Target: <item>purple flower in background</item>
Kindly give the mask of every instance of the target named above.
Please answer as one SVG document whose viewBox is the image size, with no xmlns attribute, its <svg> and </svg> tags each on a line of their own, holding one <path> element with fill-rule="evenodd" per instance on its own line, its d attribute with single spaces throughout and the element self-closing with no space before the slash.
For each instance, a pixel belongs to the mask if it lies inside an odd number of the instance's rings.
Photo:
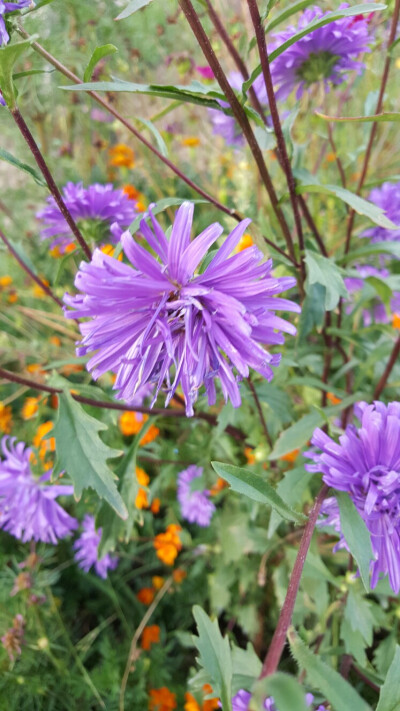
<svg viewBox="0 0 400 711">
<path fill-rule="evenodd" d="M 205 79 L 210 80 L 214 79 L 214 73 L 210 66 L 206 65 L 202 66 L 195 66 L 196 71 Z"/>
<path fill-rule="evenodd" d="M 207 252 L 224 231 L 219 223 L 212 224 L 191 242 L 190 237 L 193 215 L 193 203 L 184 203 L 177 212 L 169 240 L 151 213 L 153 230 L 142 220 L 141 233 L 160 260 L 134 241 L 129 232 L 125 232 L 122 238 L 123 249 L 131 264 L 126 264 L 95 250 L 91 263 L 82 262 L 74 283 L 82 293 L 75 296 L 65 295 L 63 301 L 74 310 L 65 312 L 68 318 L 90 318 L 79 326 L 84 339 L 76 354 L 83 355 L 96 351 L 86 366 L 95 379 L 111 369 L 117 374 L 114 386 L 119 398 L 131 401 L 138 389 L 148 382 L 155 383 L 154 402 L 162 385 L 166 387 L 168 404 L 180 383 L 185 399 L 187 416 L 191 416 L 201 385 L 205 386 L 209 404 L 216 403 L 215 378 L 219 379 L 224 398 L 237 407 L 241 404 L 238 379 L 247 378 L 252 367 L 269 381 L 274 376 L 271 367 L 280 363 L 280 354 L 271 355 L 261 344 L 275 345 L 284 343 L 283 331 L 295 335 L 296 327 L 274 314 L 276 310 L 300 312 L 298 304 L 275 296 L 296 284 L 292 277 L 275 278 L 271 276 L 272 260 L 262 263 L 263 254 L 254 246 L 230 257 L 250 221 L 246 219 L 237 225 L 201 273 L 195 273 Z"/>
<path fill-rule="evenodd" d="M 224 113 L 216 109 L 209 108 L 208 110 L 213 126 L 213 133 L 217 135 L 221 135 L 225 140 L 228 145 L 240 147 L 246 143 L 240 127 L 235 118 Z M 268 98 L 263 76 L 261 75 L 253 82 L 253 88 L 262 106 L 268 106 Z M 240 72 L 231 72 L 228 76 L 229 83 L 234 90 L 241 91 L 244 80 Z M 221 108 L 229 108 L 229 104 L 224 101 L 220 101 Z"/>
<path fill-rule="evenodd" d="M 10 38 L 6 28 L 4 17 L 6 13 L 16 11 L 35 4 L 30 0 L 17 0 L 14 2 L 5 2 L 2 0 L 0 0 L 0 46 L 7 44 Z"/>
<path fill-rule="evenodd" d="M 249 702 L 251 698 L 251 693 L 242 689 L 237 692 L 237 693 L 232 699 L 232 711 L 247 711 Z M 277 711 L 273 697 L 268 697 L 270 698 L 265 699 L 264 706 L 265 711 Z M 314 699 L 313 694 L 307 693 L 305 697 L 306 704 L 310 707 Z M 316 711 L 327 711 L 324 705 L 320 705 Z"/>
<path fill-rule="evenodd" d="M 124 229 L 129 226 L 138 214 L 135 208 L 135 203 L 120 189 L 115 189 L 111 183 L 103 185 L 96 183 L 84 188 L 82 183 L 75 184 L 70 181 L 63 189 L 62 193 L 63 199 L 75 222 L 87 221 L 86 229 L 94 231 L 97 241 L 111 241 L 117 244 Z M 41 239 L 52 239 L 50 247 L 52 249 L 57 247 L 62 254 L 73 238 L 69 227 L 58 208 L 53 197 L 48 197 L 47 206 L 36 214 L 37 218 L 45 223 L 45 227 L 41 231 Z"/>
<path fill-rule="evenodd" d="M 324 482 L 334 488 L 348 493 L 370 532 L 372 548 L 375 558 L 371 563 L 371 588 L 375 587 L 380 576 L 388 575 L 390 585 L 396 594 L 400 591 L 400 402 L 393 402 L 386 405 L 380 402 L 375 402 L 370 405 L 365 402 L 359 402 L 355 407 L 355 413 L 362 425 L 358 428 L 354 425 L 348 425 L 338 444 L 318 428 L 314 432 L 311 442 L 320 452 L 308 452 L 304 454 L 314 462 L 305 466 L 308 471 L 322 473 Z M 323 511 L 329 518 L 322 523 L 332 525 L 338 530 L 339 512 L 331 499 L 325 505 Z M 343 538 L 338 547 L 344 547 Z"/>
<path fill-rule="evenodd" d="M 355 295 L 363 289 L 367 277 L 376 277 L 384 281 L 388 278 L 390 274 L 388 270 L 384 269 L 380 270 L 370 265 L 359 265 L 355 267 L 360 276 L 358 277 L 347 277 L 343 280 L 351 296 Z M 363 318 L 364 326 L 367 327 L 374 323 L 388 323 L 390 319 L 384 304 L 377 295 L 370 309 L 363 309 Z M 392 313 L 400 313 L 400 292 L 393 292 L 393 297 L 390 303 L 390 309 Z M 353 298 L 346 308 L 346 312 L 349 313 L 354 309 L 354 302 Z"/>
<path fill-rule="evenodd" d="M 0 461 L 0 527 L 23 542 L 34 540 L 49 543 L 56 544 L 58 540 L 68 536 L 78 526 L 78 522 L 68 514 L 55 500 L 59 495 L 72 495 L 74 487 L 61 485 L 43 484 L 51 478 L 49 470 L 37 480 L 33 476 L 30 467 L 30 460 L 31 450 L 22 442 L 17 443 L 15 438 L 4 436 L 1 442 L 1 447 L 4 459 Z"/>
<path fill-rule="evenodd" d="M 178 475 L 177 484 L 177 496 L 181 509 L 182 517 L 191 523 L 195 523 L 203 527 L 208 527 L 216 507 L 210 500 L 210 492 L 207 490 L 196 490 L 191 486 L 194 480 L 202 477 L 203 469 L 192 465 Z"/>
<path fill-rule="evenodd" d="M 102 530 L 100 527 L 96 532 L 95 523 L 95 518 L 87 513 L 84 518 L 82 524 L 83 532 L 73 545 L 75 552 L 75 558 L 80 568 L 87 572 L 93 565 L 97 575 L 105 579 L 109 570 L 114 570 L 117 566 L 119 561 L 117 557 L 106 553 L 102 558 L 98 559 L 98 548 L 101 540 Z"/>
<path fill-rule="evenodd" d="M 399 226 L 397 230 L 387 229 L 381 226 L 375 225 L 361 233 L 360 237 L 369 237 L 373 243 L 385 241 L 393 241 L 400 240 L 400 182 L 396 183 L 385 182 L 379 187 L 373 189 L 368 196 L 368 200 L 384 210 L 386 217 L 390 219 L 394 224 Z"/>
<path fill-rule="evenodd" d="M 300 98 L 305 90 L 317 82 L 322 82 L 326 90 L 329 90 L 329 84 L 336 86 L 347 80 L 349 70 L 361 73 L 365 65 L 356 59 L 361 53 L 369 51 L 368 45 L 372 40 L 368 27 L 369 18 L 363 16 L 346 17 L 332 22 L 308 34 L 289 47 L 271 63 L 271 71 L 274 84 L 278 89 L 276 95 L 278 100 L 285 100 L 296 88 L 296 99 Z M 300 18 L 297 26 L 289 26 L 284 31 L 274 34 L 275 40 L 269 47 L 270 52 L 279 47 L 297 33 L 307 28 L 310 23 L 327 15 L 317 5 L 306 9 Z M 342 3 L 337 10 L 348 7 L 348 3 Z"/>
</svg>

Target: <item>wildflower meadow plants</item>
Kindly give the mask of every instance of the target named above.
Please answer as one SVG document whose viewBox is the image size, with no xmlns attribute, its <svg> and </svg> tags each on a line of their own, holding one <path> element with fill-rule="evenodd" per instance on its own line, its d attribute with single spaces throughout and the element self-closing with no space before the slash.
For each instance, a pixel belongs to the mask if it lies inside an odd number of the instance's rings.
<svg viewBox="0 0 400 711">
<path fill-rule="evenodd" d="M 170 711 L 395 711 L 400 708 L 399 592 L 400 588 L 400 235 L 399 148 L 400 0 L 381 3 L 238 0 L 145 0 L 0 2 L 0 437 L 0 703 L 13 711 L 88 709 Z"/>
</svg>

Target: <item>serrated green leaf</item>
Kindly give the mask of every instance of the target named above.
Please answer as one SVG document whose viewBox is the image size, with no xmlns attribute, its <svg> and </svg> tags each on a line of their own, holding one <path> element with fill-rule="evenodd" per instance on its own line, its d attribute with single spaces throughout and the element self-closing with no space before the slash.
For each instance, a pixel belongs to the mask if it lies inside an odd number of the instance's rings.
<svg viewBox="0 0 400 711">
<path fill-rule="evenodd" d="M 118 48 L 112 44 L 104 44 L 106 45 L 99 46 L 94 50 L 87 66 L 84 73 L 83 80 L 85 82 L 89 82 L 92 76 L 95 67 L 101 59 L 114 53 L 118 52 Z"/>
<path fill-rule="evenodd" d="M 358 565 L 362 581 L 367 592 L 369 591 L 369 576 L 370 562 L 374 558 L 371 547 L 371 540 L 369 532 L 362 518 L 358 512 L 353 502 L 347 493 L 343 492 L 337 492 L 336 497 L 339 505 L 340 513 L 341 530 L 351 552 Z"/>
<path fill-rule="evenodd" d="M 75 497 L 79 500 L 84 489 L 91 488 L 113 508 L 121 518 L 125 519 L 129 515 L 115 483 L 115 476 L 107 464 L 107 460 L 121 455 L 120 451 L 108 447 L 99 437 L 99 431 L 106 430 L 108 426 L 87 414 L 83 409 L 72 397 L 66 389 L 59 396 L 58 416 L 52 433 L 56 441 L 56 460 L 54 468 L 54 475 L 65 470 L 73 481 Z"/>
<path fill-rule="evenodd" d="M 333 260 L 325 257 L 316 252 L 306 250 L 305 255 L 305 260 L 307 267 L 307 275 L 306 292 L 310 293 L 309 288 L 316 284 L 325 287 L 325 309 L 328 311 L 333 310 L 337 305 L 341 297 L 348 298 L 348 292 L 339 269 Z"/>
<path fill-rule="evenodd" d="M 315 111 L 315 115 L 324 120 L 331 122 L 355 122 L 359 123 L 368 122 L 396 122 L 400 121 L 400 113 L 392 112 L 383 112 L 383 113 L 366 116 L 339 117 L 329 116 Z"/>
<path fill-rule="evenodd" d="M 32 167 L 26 164 L 21 161 L 4 149 L 0 147 L 0 159 L 5 161 L 10 164 L 27 173 L 33 178 L 36 183 L 42 187 L 47 187 L 46 183 L 40 174 Z"/>
<path fill-rule="evenodd" d="M 400 646 L 396 645 L 395 655 L 385 680 L 380 692 L 378 705 L 376 711 L 397 711 L 400 707 L 400 686 L 399 682 L 400 672 Z"/>
<path fill-rule="evenodd" d="M 305 692 L 295 678 L 285 673 L 278 672 L 261 680 L 252 688 L 255 709 L 262 709 L 266 697 L 273 697 L 274 701 L 274 706 L 279 711 L 309 711 L 309 707 L 305 703 Z"/>
<path fill-rule="evenodd" d="M 231 652 L 228 638 L 222 636 L 216 619 L 212 621 L 199 605 L 193 606 L 193 615 L 197 624 L 198 637 L 193 636 L 193 640 L 200 654 L 198 661 L 207 673 L 214 693 L 220 697 L 223 711 L 232 711 L 232 673 L 233 675 Z"/>
<path fill-rule="evenodd" d="M 301 523 L 305 521 L 306 517 L 292 510 L 283 500 L 272 486 L 264 479 L 247 469 L 231 465 L 218 462 L 210 462 L 217 474 L 226 480 L 234 491 L 260 503 L 266 504 L 272 508 L 283 518 L 290 521 Z"/>
<path fill-rule="evenodd" d="M 290 628 L 288 634 L 291 650 L 294 657 L 300 668 L 305 670 L 310 684 L 321 692 L 331 704 L 334 711 L 371 711 L 370 706 L 361 698 L 350 684 L 337 672 L 326 664 L 309 649 L 304 644 L 295 632 L 294 628 Z"/>
<path fill-rule="evenodd" d="M 125 19 L 131 15 L 138 10 L 150 4 L 153 0 L 132 0 L 128 4 L 126 8 L 114 19 L 119 20 Z"/>
</svg>

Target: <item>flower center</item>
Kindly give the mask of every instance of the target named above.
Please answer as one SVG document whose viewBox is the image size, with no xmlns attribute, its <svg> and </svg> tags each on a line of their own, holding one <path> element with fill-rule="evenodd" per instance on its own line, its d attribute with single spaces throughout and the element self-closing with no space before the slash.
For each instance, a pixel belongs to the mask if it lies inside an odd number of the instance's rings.
<svg viewBox="0 0 400 711">
<path fill-rule="evenodd" d="M 317 53 L 310 53 L 309 56 L 296 71 L 298 78 L 305 82 L 307 86 L 324 79 L 327 79 L 331 76 L 332 70 L 338 59 L 338 55 L 334 55 L 328 51 L 322 51 Z"/>
</svg>

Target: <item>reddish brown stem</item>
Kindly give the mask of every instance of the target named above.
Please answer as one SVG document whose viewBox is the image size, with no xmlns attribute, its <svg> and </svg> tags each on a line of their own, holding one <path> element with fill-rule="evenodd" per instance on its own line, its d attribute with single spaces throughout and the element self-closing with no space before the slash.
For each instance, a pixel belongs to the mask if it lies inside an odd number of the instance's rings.
<svg viewBox="0 0 400 711">
<path fill-rule="evenodd" d="M 386 385 L 391 372 L 399 356 L 400 352 L 400 334 L 394 346 L 389 360 L 384 372 L 379 381 L 374 391 L 373 399 L 379 399 L 380 396 Z"/>
<path fill-rule="evenodd" d="M 268 651 L 263 664 L 260 679 L 272 674 L 277 670 L 282 653 L 285 645 L 287 633 L 290 625 L 300 583 L 301 576 L 310 544 L 321 506 L 329 488 L 325 483 L 321 489 L 315 501 L 303 533 L 293 570 L 291 575 L 285 600 L 280 615 L 277 626 Z"/>
<path fill-rule="evenodd" d="M 261 404 L 254 385 L 249 377 L 247 380 L 255 402 L 256 407 L 260 420 L 261 425 L 267 442 L 271 449 L 273 449 L 273 443 L 270 436 Z"/>
<path fill-rule="evenodd" d="M 31 133 L 18 108 L 16 107 L 10 110 L 13 118 L 30 149 L 40 170 L 44 177 L 51 193 L 59 209 L 86 256 L 90 261 L 91 257 L 91 251 L 70 213 L 55 182 L 49 169 L 44 159 L 36 142 Z"/>
</svg>

